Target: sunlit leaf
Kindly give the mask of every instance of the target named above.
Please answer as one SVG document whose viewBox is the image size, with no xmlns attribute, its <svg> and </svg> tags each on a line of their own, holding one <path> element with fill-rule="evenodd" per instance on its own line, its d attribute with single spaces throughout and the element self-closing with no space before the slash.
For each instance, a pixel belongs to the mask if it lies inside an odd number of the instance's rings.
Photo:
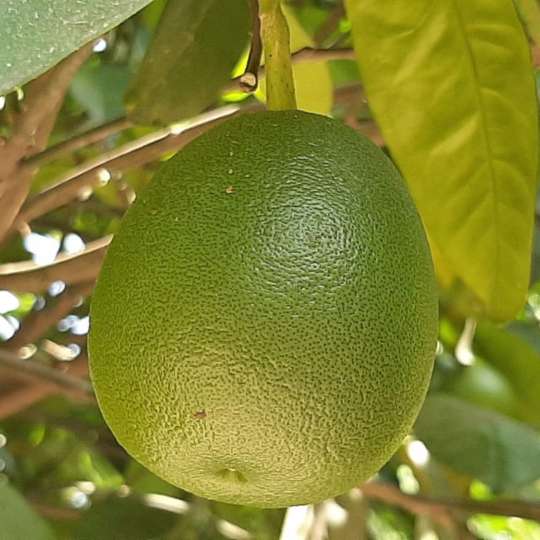
<svg viewBox="0 0 540 540">
<path fill-rule="evenodd" d="M 494 320 L 511 319 L 524 303 L 528 286 L 537 164 L 537 104 L 528 43 L 512 1 L 458 0 L 453 2 L 420 0 L 416 2 L 396 1 L 382 7 L 377 0 L 347 0 L 358 58 L 367 95 L 386 142 L 408 182 L 431 239 L 456 275 L 473 290 L 483 304 L 486 313 Z"/>
<path fill-rule="evenodd" d="M 150 2 L 151 0 L 83 0 L 68 3 L 64 0 L 4 0 L 1 5 L 0 32 L 2 39 L 0 50 L 0 94 L 7 92 L 17 85 L 20 85 L 37 76 L 86 43 L 111 29 Z"/>
<path fill-rule="evenodd" d="M 144 124 L 158 124 L 171 123 L 196 115 L 214 102 L 218 97 L 219 91 L 225 84 L 248 39 L 249 15 L 248 3 L 244 0 L 169 0 L 161 17 L 156 33 L 127 98 L 127 102 L 131 117 L 137 122 Z"/>
<path fill-rule="evenodd" d="M 528 484 L 540 478 L 540 434 L 526 425 L 497 413 L 476 406 L 445 394 L 439 393 L 428 397 L 417 420 L 414 430 L 415 434 L 424 442 L 433 456 L 438 460 L 456 470 L 481 480 L 496 491 L 500 491 Z"/>
</svg>

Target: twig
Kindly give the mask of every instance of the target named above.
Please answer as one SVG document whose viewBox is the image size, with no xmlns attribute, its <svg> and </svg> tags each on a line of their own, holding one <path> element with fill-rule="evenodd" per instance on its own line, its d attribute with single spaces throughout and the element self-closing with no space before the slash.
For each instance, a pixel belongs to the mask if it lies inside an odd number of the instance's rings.
<svg viewBox="0 0 540 540">
<path fill-rule="evenodd" d="M 74 306 L 83 298 L 89 295 L 93 289 L 93 282 L 69 289 L 63 292 L 50 307 L 37 311 L 33 311 L 24 319 L 20 328 L 4 345 L 5 350 L 16 351 L 27 344 L 33 343 L 45 334 L 54 325 L 61 319 L 70 313 Z"/>
<path fill-rule="evenodd" d="M 14 228 L 21 227 L 25 224 L 57 208 L 69 203 L 80 194 L 83 189 L 97 185 L 100 181 L 100 172 L 106 171 L 110 174 L 143 165 L 157 159 L 167 152 L 178 150 L 210 128 L 235 114 L 251 112 L 263 109 L 263 104 L 254 103 L 243 107 L 224 107 L 197 117 L 189 124 L 193 125 L 180 133 L 170 127 L 160 130 L 115 149 L 71 172 L 54 185 L 29 200 L 23 207 L 14 224 Z M 356 83 L 336 90 L 335 97 L 338 102 L 361 97 L 361 88 Z M 374 126 L 373 122 L 362 122 L 362 130 L 376 141 L 381 141 L 379 132 Z"/>
<path fill-rule="evenodd" d="M 4 371 L 9 371 L 16 374 L 17 379 L 22 379 L 27 381 L 26 383 L 18 384 L 16 389 L 6 394 L 3 394 L 0 403 L 0 419 L 16 414 L 48 396 L 54 394 L 61 392 L 76 398 L 84 397 L 85 400 L 92 399 L 93 397 L 79 391 L 61 387 L 56 384 L 23 372 L 16 372 L 5 367 Z M 80 377 L 87 377 L 88 373 L 88 363 L 85 355 L 81 354 L 78 358 L 68 363 L 65 367 L 68 372 L 73 376 Z"/>
<path fill-rule="evenodd" d="M 0 241 L 9 229 L 28 193 L 35 167 L 20 164 L 22 159 L 42 150 L 46 145 L 70 82 L 82 64 L 92 52 L 92 44 L 89 44 L 72 55 L 28 85 L 22 111 L 16 120 L 11 138 L 0 149 Z"/>
<path fill-rule="evenodd" d="M 350 48 L 320 49 L 310 47 L 306 47 L 297 51 L 291 55 L 291 59 L 294 64 L 315 60 L 326 61 L 345 59 L 354 59 L 355 55 L 354 50 Z M 229 91 L 239 90 L 243 91 L 242 80 L 243 75 L 232 79 L 227 85 L 225 89 Z M 264 67 L 260 66 L 258 73 L 258 79 L 264 74 Z"/>
<path fill-rule="evenodd" d="M 250 0 L 250 5 L 252 29 L 250 49 L 248 58 L 246 68 L 243 74 L 239 79 L 239 84 L 242 90 L 246 92 L 251 92 L 255 91 L 258 85 L 258 75 L 261 61 L 262 53 L 261 29 L 259 15 L 259 0 Z"/>
<path fill-rule="evenodd" d="M 94 394 L 90 383 L 80 378 L 64 372 L 35 360 L 23 360 L 17 355 L 10 351 L 0 349 L 0 366 L 11 370 L 17 373 L 34 377 L 39 380 L 43 380 L 60 388 L 78 392 L 91 396 Z"/>
<path fill-rule="evenodd" d="M 540 503 L 511 500 L 478 501 L 471 499 L 449 499 L 431 498 L 419 495 L 411 495 L 404 493 L 397 487 L 387 484 L 368 482 L 361 487 L 361 491 L 367 498 L 384 502 L 400 507 L 412 513 L 430 515 L 452 511 L 459 511 L 469 514 L 481 513 L 486 514 L 508 516 L 540 521 Z"/>
<path fill-rule="evenodd" d="M 44 150 L 25 159 L 23 164 L 39 167 L 45 163 L 57 158 L 62 155 L 91 145 L 101 141 L 112 135 L 131 127 L 131 121 L 125 117 L 121 117 L 82 133 L 49 147 Z"/>
<path fill-rule="evenodd" d="M 157 159 L 167 152 L 180 149 L 203 132 L 239 111 L 239 107 L 224 107 L 196 118 L 188 128 L 178 133 L 175 126 L 162 129 L 110 151 L 67 174 L 54 185 L 28 200 L 21 210 L 14 223 L 14 228 L 18 228 L 38 217 L 52 210 L 67 204 L 79 195 L 83 189 L 98 185 L 101 181 L 101 174 L 110 175 L 117 172 L 140 166 Z M 261 109 L 261 105 L 257 104 L 246 108 L 250 110 Z"/>
<path fill-rule="evenodd" d="M 21 292 L 41 292 L 47 289 L 53 281 L 62 281 L 71 285 L 92 282 L 97 277 L 111 237 L 107 237 L 88 243 L 85 250 L 76 254 L 60 254 L 54 262 L 48 265 L 40 266 L 32 262 L 22 262 L 0 265 L 0 289 L 6 289 Z"/>
</svg>

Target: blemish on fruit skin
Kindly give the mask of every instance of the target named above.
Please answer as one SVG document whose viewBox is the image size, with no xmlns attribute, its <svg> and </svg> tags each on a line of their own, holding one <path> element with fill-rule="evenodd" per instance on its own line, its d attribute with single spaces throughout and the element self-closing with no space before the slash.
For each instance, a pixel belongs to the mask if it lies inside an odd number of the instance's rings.
<svg viewBox="0 0 540 540">
<path fill-rule="evenodd" d="M 203 419 L 207 417 L 207 414 L 205 410 L 203 408 L 202 410 L 196 411 L 193 415 L 194 418 L 199 419 Z"/>
<path fill-rule="evenodd" d="M 231 194 L 235 191 L 233 186 L 231 185 L 227 187 L 225 191 L 227 194 Z"/>
</svg>

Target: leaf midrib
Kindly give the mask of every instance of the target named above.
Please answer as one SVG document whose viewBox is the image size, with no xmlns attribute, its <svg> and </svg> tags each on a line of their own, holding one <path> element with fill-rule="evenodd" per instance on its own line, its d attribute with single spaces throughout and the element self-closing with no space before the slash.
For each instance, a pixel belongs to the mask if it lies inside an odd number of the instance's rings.
<svg viewBox="0 0 540 540">
<path fill-rule="evenodd" d="M 498 191 L 496 174 L 493 163 L 493 152 L 487 127 L 487 117 L 484 102 L 481 91 L 481 86 L 478 65 L 471 45 L 469 41 L 467 30 L 457 0 L 451 0 L 455 10 L 458 24 L 465 46 L 466 51 L 470 61 L 470 65 L 473 76 L 477 84 L 473 85 L 477 101 L 481 119 L 481 129 L 486 153 L 488 157 L 489 171 L 493 195 L 492 201 L 495 229 L 495 267 L 493 282 L 490 287 L 489 294 L 488 303 L 490 303 L 492 294 L 495 289 L 499 279 L 500 246 L 497 240 L 499 236 L 498 231 L 498 218 L 497 199 Z"/>
</svg>

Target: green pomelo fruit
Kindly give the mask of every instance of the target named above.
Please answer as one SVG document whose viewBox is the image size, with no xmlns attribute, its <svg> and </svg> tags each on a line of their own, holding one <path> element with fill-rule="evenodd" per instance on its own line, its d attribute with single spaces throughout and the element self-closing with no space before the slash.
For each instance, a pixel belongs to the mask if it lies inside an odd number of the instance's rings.
<svg viewBox="0 0 540 540">
<path fill-rule="evenodd" d="M 260 113 L 235 117 L 196 139 L 164 165 L 130 209 L 107 254 L 92 303 L 90 341 L 91 372 L 101 410 L 117 439 L 135 459 L 168 481 L 201 496 L 230 503 L 275 507 L 315 502 L 340 493 L 370 477 L 389 459 L 409 430 L 424 399 L 433 364 L 437 330 L 436 288 L 430 255 L 422 226 L 405 184 L 388 158 L 371 142 L 335 120 L 296 111 Z"/>
</svg>

